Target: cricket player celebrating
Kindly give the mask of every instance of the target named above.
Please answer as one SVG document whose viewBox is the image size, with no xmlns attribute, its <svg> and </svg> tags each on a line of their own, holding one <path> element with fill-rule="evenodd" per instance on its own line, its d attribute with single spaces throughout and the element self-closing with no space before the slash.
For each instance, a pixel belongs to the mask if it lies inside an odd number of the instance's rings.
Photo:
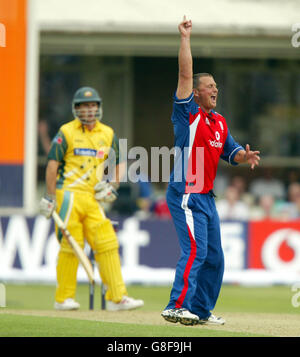
<svg viewBox="0 0 300 357">
<path fill-rule="evenodd" d="M 176 269 L 175 278 L 170 296 L 170 301 L 161 315 L 166 320 L 174 323 L 179 322 L 186 325 L 203 324 L 225 324 L 224 318 L 214 316 L 210 311 L 214 309 L 222 283 L 224 268 L 224 259 L 221 244 L 219 219 L 214 200 L 213 185 L 220 157 L 233 165 L 240 163 L 249 163 L 252 169 L 260 162 L 259 151 L 251 151 L 248 144 L 245 149 L 234 141 L 229 131 L 224 117 L 213 110 L 216 106 L 218 94 L 217 86 L 212 75 L 205 73 L 193 74 L 193 65 L 190 44 L 190 36 L 192 28 L 192 22 L 184 17 L 183 21 L 178 26 L 181 37 L 179 56 L 179 71 L 178 84 L 174 99 L 172 122 L 174 126 L 175 142 L 175 147 L 181 149 L 181 156 L 176 153 L 174 169 L 171 175 L 167 193 L 167 201 L 174 223 L 179 240 L 181 253 Z M 181 174 L 182 179 L 178 180 Z"/>
<path fill-rule="evenodd" d="M 46 185 L 47 193 L 40 201 L 40 212 L 49 219 L 55 208 L 71 234 L 83 249 L 85 238 L 93 250 L 102 281 L 108 288 L 105 297 L 107 310 L 113 311 L 134 309 L 144 305 L 143 301 L 128 297 L 125 285 L 122 277 L 117 237 L 110 221 L 106 217 L 100 202 L 113 202 L 117 196 L 116 190 L 126 163 L 120 162 L 118 141 L 112 128 L 100 122 L 102 116 L 101 99 L 95 89 L 88 87 L 82 87 L 76 91 L 73 100 L 73 114 L 75 119 L 62 126 L 53 141 L 48 156 L 48 162 L 46 170 Z M 75 301 L 75 295 L 77 281 L 76 277 L 79 262 L 71 247 L 56 226 L 56 232 L 60 245 L 57 266 L 57 284 L 54 308 L 60 310 L 75 310 L 79 308 L 79 303 Z M 111 182 L 102 181 L 104 167 L 104 163 L 113 148 L 116 164 L 114 168 Z"/>
</svg>

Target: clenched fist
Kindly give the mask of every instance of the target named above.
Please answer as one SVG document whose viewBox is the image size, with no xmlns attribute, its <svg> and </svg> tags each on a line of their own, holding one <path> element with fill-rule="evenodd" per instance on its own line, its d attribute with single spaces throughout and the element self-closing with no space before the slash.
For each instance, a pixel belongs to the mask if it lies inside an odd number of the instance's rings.
<svg viewBox="0 0 300 357">
<path fill-rule="evenodd" d="M 94 188 L 95 190 L 95 197 L 97 201 L 107 202 L 110 203 L 116 200 L 118 194 L 114 187 L 113 187 L 111 183 L 105 181 L 101 181 L 96 184 Z"/>
<path fill-rule="evenodd" d="M 45 195 L 41 200 L 39 205 L 39 209 L 40 213 L 46 217 L 48 220 L 52 215 L 52 214 L 56 207 L 56 201 L 54 197 L 49 195 Z"/>
</svg>

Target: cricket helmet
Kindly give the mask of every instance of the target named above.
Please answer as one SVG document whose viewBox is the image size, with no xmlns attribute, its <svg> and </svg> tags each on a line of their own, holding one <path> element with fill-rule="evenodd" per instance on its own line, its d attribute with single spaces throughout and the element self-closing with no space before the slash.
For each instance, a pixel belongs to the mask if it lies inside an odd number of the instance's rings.
<svg viewBox="0 0 300 357">
<path fill-rule="evenodd" d="M 100 120 L 102 119 L 102 108 L 101 106 L 102 100 L 98 93 L 94 88 L 90 87 L 80 87 L 75 93 L 73 97 L 72 104 L 72 112 L 74 116 L 74 117 L 78 117 L 82 124 L 89 124 L 97 119 Z M 95 114 L 93 120 L 88 120 L 82 110 L 78 109 L 77 106 L 82 103 L 87 103 L 89 102 L 94 102 L 98 103 L 98 109 Z"/>
</svg>

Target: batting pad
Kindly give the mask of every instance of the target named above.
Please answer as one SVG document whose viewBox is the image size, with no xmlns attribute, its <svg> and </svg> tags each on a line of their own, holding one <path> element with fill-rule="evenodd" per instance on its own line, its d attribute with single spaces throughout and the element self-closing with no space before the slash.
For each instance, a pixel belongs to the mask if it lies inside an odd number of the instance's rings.
<svg viewBox="0 0 300 357">
<path fill-rule="evenodd" d="M 96 238 L 94 242 L 94 246 L 93 248 L 95 252 L 95 254 L 99 254 L 103 253 L 107 251 L 114 250 L 119 248 L 119 246 L 116 234 L 112 225 L 109 219 L 105 219 L 97 226 Z"/>
<path fill-rule="evenodd" d="M 102 282 L 108 287 L 105 297 L 106 300 L 110 300 L 116 303 L 121 302 L 123 295 L 128 295 L 122 275 L 121 268 L 120 259 L 118 249 L 114 249 L 100 253 L 95 253 L 95 260 L 97 261 Z"/>
</svg>

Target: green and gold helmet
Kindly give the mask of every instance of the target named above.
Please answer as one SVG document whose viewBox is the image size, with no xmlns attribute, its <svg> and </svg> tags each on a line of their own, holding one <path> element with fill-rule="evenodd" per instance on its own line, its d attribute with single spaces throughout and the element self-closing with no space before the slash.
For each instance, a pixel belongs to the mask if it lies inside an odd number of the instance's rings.
<svg viewBox="0 0 300 357">
<path fill-rule="evenodd" d="M 90 87 L 80 87 L 75 93 L 72 102 L 72 110 L 73 116 L 78 118 L 84 124 L 90 124 L 98 120 L 102 120 L 102 106 L 101 108 L 102 100 L 98 93 L 94 88 Z M 87 115 L 87 111 L 85 110 L 79 109 L 79 105 L 83 103 L 90 103 L 95 101 L 98 105 L 98 109 L 93 113 L 92 117 Z"/>
</svg>

